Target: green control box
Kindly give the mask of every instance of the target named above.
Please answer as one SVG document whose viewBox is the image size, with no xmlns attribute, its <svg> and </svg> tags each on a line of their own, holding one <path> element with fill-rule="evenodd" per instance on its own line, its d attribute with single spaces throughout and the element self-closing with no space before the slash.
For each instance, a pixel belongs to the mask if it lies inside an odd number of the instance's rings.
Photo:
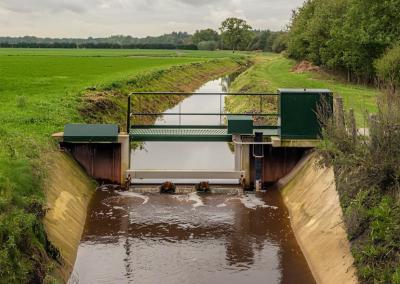
<svg viewBox="0 0 400 284">
<path fill-rule="evenodd" d="M 248 115 L 244 116 L 228 116 L 228 134 L 253 134 L 253 120 L 252 116 L 246 116 Z"/>
<path fill-rule="evenodd" d="M 317 113 L 322 106 L 325 105 L 332 110 L 333 100 L 332 92 L 330 90 L 322 89 L 279 89 L 280 99 L 280 135 L 282 139 L 319 139 L 321 135 L 321 128 Z"/>
</svg>

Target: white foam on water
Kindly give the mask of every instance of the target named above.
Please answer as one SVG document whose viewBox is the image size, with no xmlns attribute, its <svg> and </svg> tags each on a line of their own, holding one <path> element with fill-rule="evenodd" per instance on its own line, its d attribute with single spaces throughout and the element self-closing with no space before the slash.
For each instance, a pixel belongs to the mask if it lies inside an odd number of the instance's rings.
<svg viewBox="0 0 400 284">
<path fill-rule="evenodd" d="M 180 201 L 192 202 L 192 209 L 196 209 L 196 208 L 201 206 L 205 206 L 199 195 L 195 192 L 192 192 L 192 193 L 185 195 L 174 195 L 173 198 L 175 198 L 179 200 Z"/>
<path fill-rule="evenodd" d="M 172 197 L 180 201 L 188 201 L 189 199 L 188 200 L 188 195 L 172 195 Z"/>
<path fill-rule="evenodd" d="M 114 206 L 111 208 L 118 210 L 128 211 L 126 209 L 120 206 Z"/>
<path fill-rule="evenodd" d="M 239 199 L 243 205 L 247 208 L 251 209 L 255 209 L 258 207 L 266 208 L 270 208 L 275 210 L 279 208 L 275 206 L 268 205 L 261 199 L 254 194 L 247 194 L 243 196 L 239 198 Z"/>
<path fill-rule="evenodd" d="M 216 207 L 220 208 L 228 206 L 224 203 L 220 203 L 222 204 L 218 204 Z"/>
<path fill-rule="evenodd" d="M 204 206 L 204 204 L 199 195 L 195 192 L 188 194 L 189 198 L 189 200 L 194 202 L 194 204 L 192 205 L 194 209 L 201 206 Z"/>
<path fill-rule="evenodd" d="M 149 200 L 149 197 L 139 193 L 128 191 L 117 191 L 118 194 L 122 196 L 135 198 L 139 198 L 143 200 L 142 205 L 146 204 Z"/>
</svg>

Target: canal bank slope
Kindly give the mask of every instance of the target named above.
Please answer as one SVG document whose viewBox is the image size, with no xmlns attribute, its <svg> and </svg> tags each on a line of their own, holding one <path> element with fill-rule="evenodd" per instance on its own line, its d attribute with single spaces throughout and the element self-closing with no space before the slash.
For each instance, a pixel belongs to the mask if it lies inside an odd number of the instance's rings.
<svg viewBox="0 0 400 284">
<path fill-rule="evenodd" d="M 47 212 L 43 222 L 49 239 L 54 246 L 59 250 L 62 264 L 57 270 L 60 275 L 66 283 L 72 270 L 76 257 L 76 251 L 82 235 L 85 223 L 87 209 L 92 196 L 95 192 L 96 184 L 69 155 L 61 152 L 54 152 L 51 156 L 51 163 L 52 167 L 49 170 L 46 186 L 46 204 Z"/>
<path fill-rule="evenodd" d="M 92 180 L 74 160 L 65 153 L 54 151 L 50 155 L 48 163 L 51 167 L 48 171 L 48 176 L 45 184 L 47 213 L 44 220 L 47 235 L 51 243 L 59 250 L 62 263 L 57 269 L 60 277 L 67 283 L 72 271 L 82 233 L 84 229 L 88 207 L 96 186 Z M 83 99 L 80 109 L 83 120 L 94 123 L 117 123 L 121 124 L 125 123 L 126 103 L 126 97 L 129 92 L 136 91 L 166 91 L 191 92 L 210 80 L 232 73 L 242 71 L 250 66 L 251 62 L 246 59 L 216 59 L 201 63 L 196 63 L 164 69 L 134 77 L 127 81 L 108 85 L 98 89 L 85 91 L 82 95 Z M 162 112 L 178 103 L 181 97 L 169 98 L 160 98 L 156 101 L 151 97 L 140 102 L 144 111 Z"/>
<path fill-rule="evenodd" d="M 343 215 L 335 185 L 333 169 L 318 166 L 318 157 L 316 153 L 309 153 L 304 157 L 289 175 L 281 179 L 277 184 L 280 189 L 285 203 L 289 211 L 293 231 L 312 272 L 317 283 L 331 284 L 342 283 L 358 283 L 356 275 L 356 270 L 353 264 L 354 260 L 350 250 L 350 245 L 343 220 Z"/>
</svg>

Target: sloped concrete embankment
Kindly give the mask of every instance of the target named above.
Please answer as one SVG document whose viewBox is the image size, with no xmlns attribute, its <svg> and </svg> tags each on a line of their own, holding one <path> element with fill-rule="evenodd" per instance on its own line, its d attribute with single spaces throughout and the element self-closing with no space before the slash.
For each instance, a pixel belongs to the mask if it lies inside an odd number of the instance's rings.
<svg viewBox="0 0 400 284">
<path fill-rule="evenodd" d="M 335 185 L 333 169 L 329 168 L 322 168 L 317 165 L 318 157 L 316 153 L 308 153 L 299 163 L 289 175 L 279 181 L 278 185 L 280 189 L 285 203 L 289 211 L 291 220 L 291 224 L 297 240 L 306 258 L 314 277 L 318 283 L 330 283 L 334 284 L 341 283 L 358 283 L 355 267 L 353 265 L 354 261 L 350 249 L 350 244 L 348 240 L 342 217 L 343 216 L 338 194 Z"/>
<path fill-rule="evenodd" d="M 62 265 L 59 269 L 59 273 L 65 282 L 67 282 L 74 265 L 77 251 L 84 228 L 88 206 L 92 196 L 95 192 L 96 184 L 69 155 L 61 152 L 54 152 L 51 157 L 52 161 L 46 185 L 46 198 L 48 211 L 44 219 L 44 223 L 48 237 L 54 246 L 59 250 L 62 260 Z"/>
</svg>

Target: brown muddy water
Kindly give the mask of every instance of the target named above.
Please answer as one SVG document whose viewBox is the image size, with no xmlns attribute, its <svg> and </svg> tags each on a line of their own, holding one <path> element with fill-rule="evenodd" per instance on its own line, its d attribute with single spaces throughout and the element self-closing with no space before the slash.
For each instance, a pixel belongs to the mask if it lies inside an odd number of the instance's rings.
<svg viewBox="0 0 400 284">
<path fill-rule="evenodd" d="M 131 283 L 146 284 L 161 283 L 165 284 L 240 283 L 315 283 L 307 264 L 291 230 L 289 216 L 278 191 L 273 189 L 266 192 L 241 194 L 228 190 L 229 194 L 198 194 L 194 192 L 187 194 L 163 195 L 156 193 L 141 193 L 137 187 L 135 192 L 122 192 L 98 188 L 90 206 L 73 273 L 69 283 Z M 232 170 L 234 166 L 233 154 L 227 143 L 155 143 L 146 143 L 145 149 L 132 152 L 132 164 L 134 169 L 199 169 Z M 217 112 L 213 108 L 220 101 L 210 101 L 211 97 L 192 96 L 184 100 L 181 107 L 184 112 Z M 224 92 L 226 88 L 226 78 L 207 83 L 197 92 Z M 197 121 L 195 116 L 183 124 L 219 123 L 219 117 L 209 121 Z M 159 118 L 158 123 L 172 123 L 169 117 Z"/>
<path fill-rule="evenodd" d="M 203 283 L 315 283 L 291 229 L 289 216 L 277 190 L 271 190 L 265 193 L 231 194 L 202 194 L 194 193 L 179 195 L 141 194 L 133 192 L 120 192 L 99 189 L 92 201 L 73 274 L 70 283 Z"/>
</svg>

